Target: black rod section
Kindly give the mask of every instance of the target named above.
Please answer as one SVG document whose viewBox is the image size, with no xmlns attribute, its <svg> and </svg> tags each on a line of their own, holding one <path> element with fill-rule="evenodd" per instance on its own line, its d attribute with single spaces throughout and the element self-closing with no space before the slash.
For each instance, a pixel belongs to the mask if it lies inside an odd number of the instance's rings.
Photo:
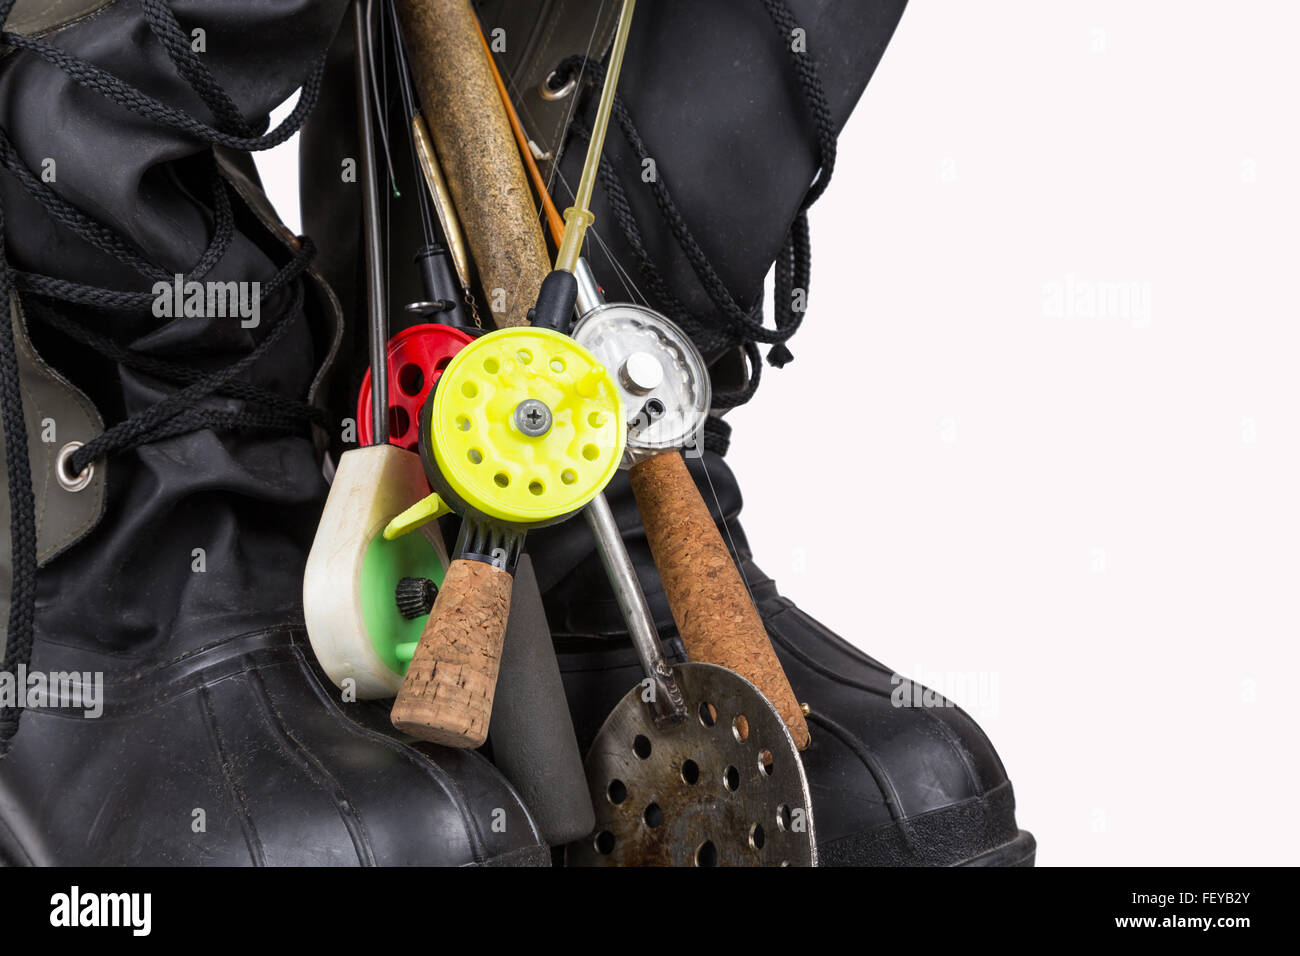
<svg viewBox="0 0 1300 956">
<path fill-rule="evenodd" d="M 375 145 L 370 78 L 367 20 L 370 12 L 371 0 L 358 0 L 354 5 L 354 28 L 356 47 L 356 73 L 358 118 L 361 148 L 360 171 L 363 188 L 363 208 L 367 272 L 373 444 L 379 445 L 388 443 L 387 309 L 383 279 L 383 257 L 380 233 L 380 206 L 379 193 L 375 178 Z"/>
</svg>

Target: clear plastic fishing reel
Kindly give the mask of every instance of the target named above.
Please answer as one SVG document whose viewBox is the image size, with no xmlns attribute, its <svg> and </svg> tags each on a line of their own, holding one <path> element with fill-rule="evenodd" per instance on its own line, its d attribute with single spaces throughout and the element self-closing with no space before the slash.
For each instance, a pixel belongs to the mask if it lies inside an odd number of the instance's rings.
<svg viewBox="0 0 1300 956">
<path fill-rule="evenodd" d="M 599 305 L 581 318 L 572 330 L 572 337 L 610 370 L 628 417 L 628 430 L 624 464 L 626 468 L 645 458 L 695 444 L 711 404 L 711 385 L 703 358 L 684 331 L 661 314 L 647 308 L 631 304 L 616 303 Z"/>
</svg>

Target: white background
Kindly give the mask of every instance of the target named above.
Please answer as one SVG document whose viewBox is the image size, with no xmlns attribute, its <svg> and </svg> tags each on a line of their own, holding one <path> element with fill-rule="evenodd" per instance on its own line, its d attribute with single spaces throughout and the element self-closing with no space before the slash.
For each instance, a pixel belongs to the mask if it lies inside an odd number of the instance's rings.
<svg viewBox="0 0 1300 956">
<path fill-rule="evenodd" d="M 1038 836 L 1040 864 L 1277 864 L 1297 862 L 1295 691 L 1300 630 L 1300 439 L 1296 272 L 1300 259 L 1299 4 L 1281 2 L 919 0 L 911 6 L 842 139 L 834 185 L 813 214 L 814 267 L 809 314 L 784 371 L 768 370 L 756 401 L 732 414 L 736 432 L 729 458 L 746 492 L 745 526 L 761 564 L 804 609 L 893 668 L 951 693 L 989 732 L 1017 789 L 1020 825 Z M 292 143 L 259 161 L 285 220 L 298 227 Z M 1088 294 L 1108 290 L 1131 293 L 1090 308 Z"/>
</svg>

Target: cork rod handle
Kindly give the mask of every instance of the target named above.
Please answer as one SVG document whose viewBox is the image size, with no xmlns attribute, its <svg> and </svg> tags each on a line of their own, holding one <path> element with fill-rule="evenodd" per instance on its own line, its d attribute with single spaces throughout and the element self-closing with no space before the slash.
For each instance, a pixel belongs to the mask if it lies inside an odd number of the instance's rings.
<svg viewBox="0 0 1300 956">
<path fill-rule="evenodd" d="M 654 559 L 685 649 L 692 660 L 731 668 L 755 685 L 774 705 L 786 723 L 799 750 L 805 749 L 811 740 L 805 717 L 737 568 L 680 454 L 673 452 L 646 459 L 633 466 L 629 475 Z"/>
<path fill-rule="evenodd" d="M 482 562 L 456 559 L 449 567 L 391 713 L 392 724 L 398 729 L 424 740 L 453 747 L 473 749 L 481 746 L 487 737 L 510 604 L 513 578 L 507 571 Z"/>
</svg>

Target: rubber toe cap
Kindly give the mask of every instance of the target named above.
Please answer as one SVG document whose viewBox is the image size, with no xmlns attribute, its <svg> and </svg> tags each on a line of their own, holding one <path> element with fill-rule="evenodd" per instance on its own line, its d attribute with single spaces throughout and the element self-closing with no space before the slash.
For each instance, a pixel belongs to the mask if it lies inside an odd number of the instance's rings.
<svg viewBox="0 0 1300 956">
<path fill-rule="evenodd" d="M 97 719 L 51 710 L 28 710 L 11 752 L 0 764 L 0 851 L 16 862 L 92 865 L 400 865 L 549 864 L 549 853 L 525 807 L 499 772 L 478 753 L 406 743 L 386 727 L 381 705 L 348 702 L 316 672 L 301 634 L 261 633 L 229 641 L 159 667 L 105 684 L 105 713 Z"/>
</svg>

